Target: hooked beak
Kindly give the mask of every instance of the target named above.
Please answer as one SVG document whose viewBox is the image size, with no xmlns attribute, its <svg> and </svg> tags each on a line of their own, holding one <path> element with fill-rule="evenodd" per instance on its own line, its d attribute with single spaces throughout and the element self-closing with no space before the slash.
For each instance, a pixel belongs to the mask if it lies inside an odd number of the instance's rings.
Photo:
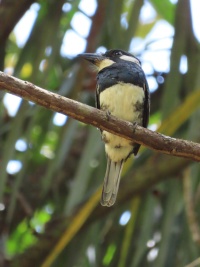
<svg viewBox="0 0 200 267">
<path fill-rule="evenodd" d="M 80 57 L 88 61 L 97 66 L 99 66 L 101 61 L 104 61 L 102 60 L 106 59 L 106 57 L 100 54 L 94 53 L 82 53 L 84 54 L 79 54 L 78 57 Z"/>
</svg>

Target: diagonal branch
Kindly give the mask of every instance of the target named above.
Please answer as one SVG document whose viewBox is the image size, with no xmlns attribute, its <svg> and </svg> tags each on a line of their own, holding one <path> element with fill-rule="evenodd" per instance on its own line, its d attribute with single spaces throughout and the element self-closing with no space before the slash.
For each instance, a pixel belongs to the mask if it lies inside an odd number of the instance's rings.
<svg viewBox="0 0 200 267">
<path fill-rule="evenodd" d="M 149 148 L 163 153 L 186 158 L 196 161 L 200 161 L 200 144 L 184 140 L 172 138 L 131 123 L 126 121 L 120 120 L 113 116 L 108 116 L 105 112 L 89 106 L 48 91 L 41 88 L 29 82 L 20 80 L 12 76 L 0 72 L 0 90 L 5 90 L 12 94 L 16 95 L 33 102 L 44 107 L 71 117 L 84 123 L 92 125 L 103 130 L 105 130 L 117 135 L 141 144 Z"/>
</svg>

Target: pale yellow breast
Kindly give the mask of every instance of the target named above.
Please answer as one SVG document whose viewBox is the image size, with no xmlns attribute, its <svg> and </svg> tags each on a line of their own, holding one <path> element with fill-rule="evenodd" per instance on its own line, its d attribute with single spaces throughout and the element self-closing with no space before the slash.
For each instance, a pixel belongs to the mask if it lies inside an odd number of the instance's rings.
<svg viewBox="0 0 200 267">
<path fill-rule="evenodd" d="M 133 123 L 134 122 L 141 124 L 142 116 L 142 110 L 137 108 L 142 106 L 144 101 L 144 93 L 143 89 L 137 86 L 130 84 L 125 84 L 121 83 L 113 86 L 111 88 L 107 89 L 100 93 L 100 105 L 102 110 L 109 111 L 113 115 L 121 119 L 129 121 Z M 126 158 L 131 152 L 133 148 L 132 144 L 130 141 L 105 131 L 103 131 L 102 134 L 103 139 L 106 143 L 105 147 L 107 155 L 111 158 L 110 159 L 116 162 Z"/>
<path fill-rule="evenodd" d="M 137 121 L 135 122 L 139 122 L 138 119 L 140 116 L 141 111 L 136 110 L 135 105 L 136 107 L 139 103 L 143 103 L 144 99 L 144 90 L 138 86 L 137 86 L 130 84 L 125 84 L 121 83 L 115 85 L 108 89 L 107 89 L 100 93 L 100 105 L 101 109 L 106 110 L 107 110 L 113 115 L 121 119 L 126 120 L 132 122 Z"/>
</svg>

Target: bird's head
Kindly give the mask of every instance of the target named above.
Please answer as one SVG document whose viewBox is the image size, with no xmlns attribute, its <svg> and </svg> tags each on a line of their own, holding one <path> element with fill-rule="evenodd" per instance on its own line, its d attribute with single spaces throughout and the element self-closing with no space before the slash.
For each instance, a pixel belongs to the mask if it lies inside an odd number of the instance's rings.
<svg viewBox="0 0 200 267">
<path fill-rule="evenodd" d="M 114 50 L 113 48 L 113 50 L 109 50 L 102 54 L 96 53 L 87 53 L 79 54 L 78 56 L 83 58 L 86 60 L 87 60 L 93 64 L 97 67 L 98 71 L 102 70 L 104 68 L 116 63 L 121 63 L 125 62 L 130 63 L 134 63 L 139 65 L 141 64 L 139 60 L 136 57 L 129 53 L 119 49 Z"/>
</svg>

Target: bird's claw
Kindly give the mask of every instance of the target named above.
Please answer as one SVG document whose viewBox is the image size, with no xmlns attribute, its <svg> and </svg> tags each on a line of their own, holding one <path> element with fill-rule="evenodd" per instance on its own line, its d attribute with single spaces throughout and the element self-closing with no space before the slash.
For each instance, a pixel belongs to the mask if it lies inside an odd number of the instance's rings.
<svg viewBox="0 0 200 267">
<path fill-rule="evenodd" d="M 109 110 L 106 110 L 106 118 L 108 122 L 111 114 L 111 112 Z"/>
<path fill-rule="evenodd" d="M 137 125 L 138 125 L 137 122 L 133 122 L 133 133 L 135 133 Z"/>
</svg>

